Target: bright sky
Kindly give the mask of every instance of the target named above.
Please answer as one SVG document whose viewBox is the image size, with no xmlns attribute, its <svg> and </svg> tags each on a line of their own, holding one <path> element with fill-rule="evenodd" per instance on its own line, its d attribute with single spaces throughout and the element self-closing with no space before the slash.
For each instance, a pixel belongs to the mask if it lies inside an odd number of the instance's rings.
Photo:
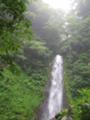
<svg viewBox="0 0 90 120">
<path fill-rule="evenodd" d="M 71 0 L 42 0 L 49 5 L 51 7 L 55 9 L 59 9 L 59 8 L 63 11 L 67 13 L 70 11 L 71 7 Z"/>
</svg>

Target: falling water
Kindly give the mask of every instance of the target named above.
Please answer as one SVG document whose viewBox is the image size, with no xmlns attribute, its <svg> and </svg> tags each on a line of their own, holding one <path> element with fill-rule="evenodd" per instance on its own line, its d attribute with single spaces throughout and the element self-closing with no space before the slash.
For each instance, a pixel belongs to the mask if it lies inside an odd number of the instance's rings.
<svg viewBox="0 0 90 120">
<path fill-rule="evenodd" d="M 59 55 L 58 54 L 55 58 L 54 63 L 52 67 L 51 80 L 51 86 L 49 96 L 48 104 L 49 116 L 49 120 L 50 120 L 55 117 L 55 115 L 59 113 L 62 109 L 62 106 L 63 102 L 62 104 L 63 100 L 63 60 L 61 56 Z"/>
<path fill-rule="evenodd" d="M 56 55 L 55 59 L 54 60 L 52 68 L 51 77 L 49 88 L 47 89 L 48 95 L 48 96 L 43 105 L 42 106 L 40 113 L 40 117 L 39 120 L 50 120 L 54 118 L 62 109 L 63 105 L 62 107 L 63 103 L 63 60 L 61 56 L 60 55 Z"/>
</svg>

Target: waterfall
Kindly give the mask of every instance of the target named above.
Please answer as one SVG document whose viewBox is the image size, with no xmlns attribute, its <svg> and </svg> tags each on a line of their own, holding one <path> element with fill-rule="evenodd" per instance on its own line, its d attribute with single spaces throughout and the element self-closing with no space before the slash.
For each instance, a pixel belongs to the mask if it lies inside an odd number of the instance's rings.
<svg viewBox="0 0 90 120">
<path fill-rule="evenodd" d="M 62 104 L 63 100 L 63 60 L 61 56 L 59 55 L 58 54 L 55 58 L 52 68 L 51 79 L 51 86 L 49 94 L 48 106 L 49 116 L 49 120 L 50 120 L 55 117 L 55 115 L 59 113 L 62 109 L 63 105 L 62 107 L 63 103 Z"/>
<path fill-rule="evenodd" d="M 46 99 L 41 107 L 41 109 L 40 113 L 39 118 L 38 120 L 50 120 L 54 118 L 59 112 L 61 112 L 63 105 L 63 59 L 60 55 L 56 55 L 56 56 L 53 62 L 51 75 L 50 84 L 47 89 L 47 93 L 48 95 Z"/>
</svg>

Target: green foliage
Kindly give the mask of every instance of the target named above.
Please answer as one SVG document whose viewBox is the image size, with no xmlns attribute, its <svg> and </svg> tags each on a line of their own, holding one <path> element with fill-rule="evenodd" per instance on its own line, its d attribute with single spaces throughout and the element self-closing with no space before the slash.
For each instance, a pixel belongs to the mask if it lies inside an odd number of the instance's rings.
<svg viewBox="0 0 90 120">
<path fill-rule="evenodd" d="M 66 41 L 63 42 L 61 49 L 62 53 L 65 57 L 65 61 L 66 63 L 65 65 L 67 77 L 66 79 L 68 79 L 69 85 L 70 85 L 72 90 L 71 90 L 74 97 L 77 95 L 78 91 L 78 89 L 82 88 L 86 88 L 88 87 L 89 89 L 90 85 L 90 71 L 89 62 L 90 54 L 89 56 L 90 48 L 90 39 L 89 41 L 90 33 L 89 35 L 90 29 L 89 31 L 90 24 L 89 26 L 90 17 L 87 17 L 87 18 L 83 20 L 81 18 L 81 20 L 76 17 L 75 16 L 72 20 L 72 17 L 71 17 L 68 22 L 67 29 L 67 33 L 68 31 L 69 36 Z"/>
<path fill-rule="evenodd" d="M 11 56 L 11 57 L 16 55 L 17 54 L 22 52 L 22 47 L 23 49 L 24 42 L 26 42 L 30 40 L 31 40 L 32 35 L 31 28 L 31 23 L 30 25 L 29 21 L 23 21 L 19 24 L 17 24 L 16 29 L 13 31 L 12 32 L 8 30 L 3 30 L 3 32 L 0 37 L 0 55 L 3 59 L 5 55 L 6 56 Z M 27 22 L 29 23 L 26 23 Z M 7 57 L 6 58 L 7 60 Z"/>
<path fill-rule="evenodd" d="M 51 50 L 50 52 L 49 48 L 46 47 L 45 42 L 43 42 L 39 40 L 34 40 L 30 42 L 30 49 L 37 51 L 38 51 L 38 53 L 39 55 L 48 56 L 51 54 Z"/>
<path fill-rule="evenodd" d="M 3 0 L 5 1 L 1 0 L 0 1 L 0 29 L 1 27 L 0 32 L 3 31 L 1 30 L 6 28 L 12 30 L 12 28 L 14 28 L 17 22 L 18 23 L 19 22 L 24 18 L 23 13 L 24 13 L 26 9 L 26 4 L 25 6 L 26 1 L 24 0 L 14 0 L 16 1 L 8 0 Z"/>
<path fill-rule="evenodd" d="M 40 91 L 38 93 L 37 88 L 39 91 L 40 87 L 41 86 L 36 85 L 36 82 L 35 84 L 33 79 L 32 81 L 32 77 L 28 76 L 24 73 L 23 73 L 21 69 L 15 65 L 9 67 L 4 69 L 2 73 L 1 71 L 0 80 L 0 98 L 1 96 L 0 103 L 0 120 L 14 120 L 12 119 L 19 120 L 26 120 L 33 119 L 33 117 L 35 117 L 36 110 L 42 99 L 42 95 Z"/>
<path fill-rule="evenodd" d="M 56 114 L 56 118 L 55 116 L 56 120 L 62 120 L 63 117 L 67 116 L 68 112 L 67 108 L 66 110 L 65 108 L 62 112 L 57 115 Z"/>
<path fill-rule="evenodd" d="M 89 120 L 90 116 L 90 89 L 81 89 L 83 90 L 79 90 L 79 96 L 76 98 L 72 100 L 71 101 L 72 106 L 73 108 L 73 112 L 74 112 L 73 116 L 75 120 Z"/>
<path fill-rule="evenodd" d="M 76 120 L 89 120 L 90 118 L 90 53 L 90 20 L 89 9 L 88 4 L 89 6 L 89 1 L 87 0 L 80 0 L 76 1 L 79 2 L 83 3 L 83 5 L 79 3 L 78 3 L 77 7 L 80 7 L 77 9 L 76 10 L 78 14 L 77 14 L 67 17 L 67 23 L 66 28 L 67 36 L 66 40 L 62 43 L 61 49 L 60 49 L 63 56 L 64 56 L 64 60 L 65 66 L 64 64 L 65 72 L 65 87 L 67 92 L 68 98 L 69 103 L 72 109 L 73 115 L 73 119 Z"/>
<path fill-rule="evenodd" d="M 0 29 L 1 27 L 0 32 L 0 58 L 4 63 L 5 65 L 5 61 L 6 62 L 11 63 L 16 55 L 20 54 L 23 50 L 23 47 L 24 43 L 31 40 L 32 33 L 31 30 L 31 25 L 30 21 L 26 20 L 24 16 L 24 13 L 26 9 L 26 1 L 22 0 L 17 0 L 13 2 L 11 0 L 7 0 L 5 1 L 1 0 L 0 3 Z"/>
<path fill-rule="evenodd" d="M 43 5 L 41 1 L 38 2 L 40 4 L 34 3 L 35 7 L 30 11 L 36 15 L 32 22 L 38 27 L 34 28 L 39 35 L 42 36 L 40 39 L 34 37 L 32 38 L 31 25 L 30 21 L 25 18 L 26 2 L 28 1 L 22 0 L 0 0 L 0 57 L 0 120 L 32 120 L 36 117 L 37 109 L 41 102 L 44 96 L 43 94 L 46 82 L 47 82 L 48 74 L 49 70 L 48 69 L 48 64 L 53 51 L 53 53 L 56 53 L 59 51 L 64 57 L 65 65 L 65 84 L 66 90 L 68 94 L 68 97 L 73 114 L 73 120 L 89 120 L 90 116 L 90 58 L 90 15 L 89 17 L 90 9 L 89 4 L 90 4 L 89 0 L 80 0 L 76 1 L 78 4 L 76 8 L 78 14 L 66 17 L 60 12 L 55 12 L 47 7 Z M 63 111 L 63 112 L 56 116 L 58 120 L 60 120 L 64 116 L 68 114 L 67 110 Z M 17 56 L 22 55 L 24 59 Z M 13 63 L 16 62 L 18 66 Z M 42 7 L 38 7 L 39 4 Z M 30 41 L 31 39 L 34 41 Z"/>
<path fill-rule="evenodd" d="M 83 105 L 82 104 L 81 108 L 82 110 L 80 119 L 81 117 L 81 120 L 89 120 L 90 116 L 90 103 L 87 103 Z"/>
<path fill-rule="evenodd" d="M 36 118 L 37 108 L 38 107 L 43 98 L 43 94 L 42 96 L 44 90 L 45 82 L 47 78 L 43 69 L 43 72 L 39 72 L 39 70 L 36 74 L 34 71 L 34 68 L 27 71 L 28 75 L 27 76 L 26 72 L 21 70 L 22 66 L 20 69 L 14 62 L 16 61 L 17 63 L 18 59 L 19 59 L 22 61 L 23 61 L 21 56 L 21 59 L 19 58 L 17 57 L 20 55 L 25 56 L 23 53 L 25 45 L 29 43 L 32 38 L 32 31 L 31 24 L 29 20 L 25 19 L 24 14 L 24 13 L 26 9 L 26 1 L 22 0 L 14 0 L 16 1 L 9 0 L 3 1 L 1 0 L 0 3 L 0 28 L 0 98 L 1 96 L 0 103 L 0 119 L 3 120 L 28 120 Z M 44 43 L 35 41 L 37 42 L 31 44 L 32 48 L 32 49 L 36 49 L 37 52 L 43 55 L 42 56 L 47 53 L 46 52 L 50 53 L 49 52 L 48 48 L 45 47 Z M 25 65 L 28 63 L 24 63 Z M 30 61 L 29 58 L 28 61 Z"/>
</svg>

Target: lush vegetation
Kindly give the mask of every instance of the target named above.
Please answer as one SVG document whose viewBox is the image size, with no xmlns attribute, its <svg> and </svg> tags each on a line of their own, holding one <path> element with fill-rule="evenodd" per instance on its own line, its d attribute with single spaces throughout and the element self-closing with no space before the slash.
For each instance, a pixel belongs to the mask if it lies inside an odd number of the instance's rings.
<svg viewBox="0 0 90 120">
<path fill-rule="evenodd" d="M 34 24 L 36 24 L 36 27 L 33 25 L 35 31 L 38 35 L 42 37 L 47 44 L 47 45 L 52 51 L 55 56 L 56 53 L 60 53 L 64 58 L 64 69 L 65 73 L 64 78 L 65 82 L 65 86 L 67 93 L 69 103 L 71 111 L 70 114 L 73 119 L 78 120 L 89 120 L 90 118 L 90 92 L 89 94 L 90 88 L 90 53 L 90 7 L 89 9 L 90 1 L 88 0 L 75 0 L 73 4 L 77 6 L 66 16 L 60 11 L 56 11 L 51 10 L 42 4 L 42 7 L 39 9 L 37 6 L 37 4 L 34 4 L 35 7 L 32 6 L 31 10 L 32 10 L 34 15 L 38 14 L 39 15 L 39 19 L 37 15 L 35 20 L 34 18 Z M 68 113 L 69 112 L 65 112 L 66 116 Z M 40 0 L 38 4 L 41 4 Z M 45 19 L 44 20 L 41 18 L 44 18 L 45 15 Z M 59 120 L 62 117 L 58 117 Z M 60 116 L 62 116 L 63 112 Z M 34 7 L 34 11 L 33 9 Z M 47 11 L 47 15 L 46 13 Z"/>
<path fill-rule="evenodd" d="M 76 9 L 78 8 L 78 14 L 73 17 L 69 18 L 68 21 L 69 21 L 67 26 L 68 30 L 69 37 L 67 41 L 63 43 L 64 45 L 62 49 L 63 53 L 65 56 L 65 69 L 66 67 L 65 77 L 67 93 L 69 94 L 69 99 L 72 109 L 73 114 L 72 115 L 73 119 L 78 120 L 89 120 L 90 118 L 90 82 L 90 60 L 89 62 L 90 56 L 90 21 L 90 17 L 89 13 L 87 14 L 89 1 L 87 0 L 85 1 L 80 1 L 80 3 L 78 3 L 78 5 Z"/>
<path fill-rule="evenodd" d="M 5 1 L 1 0 L 0 3 L 0 54 L 0 120 L 31 120 L 35 119 L 38 110 L 38 106 L 40 105 L 42 98 L 43 100 L 44 87 L 46 83 L 47 77 L 48 76 L 47 72 L 49 57 L 51 55 L 51 51 L 46 47 L 44 42 L 41 42 L 38 38 L 33 35 L 31 25 L 31 21 L 26 18 L 25 18 L 27 3 L 30 1 L 18 0 L 13 1 L 11 0 L 7 0 Z"/>
<path fill-rule="evenodd" d="M 36 120 L 37 116 L 38 109 L 44 98 L 44 89 L 48 79 L 49 68 L 49 64 L 51 60 L 56 53 L 60 53 L 64 59 L 64 78 L 68 101 L 69 106 L 69 110 L 65 109 L 63 112 L 55 117 L 59 120 L 64 116 L 69 116 L 73 118 L 73 120 L 90 120 L 90 6 L 90 0 L 75 0 L 74 5 L 78 5 L 68 15 L 64 15 L 63 11 L 55 11 L 50 8 L 46 5 L 43 4 L 41 0 L 36 1 L 32 3 L 28 3 L 31 1 L 21 0 L 14 0 L 16 1 L 8 0 L 0 0 L 0 59 L 0 120 Z M 30 7 L 27 5 L 30 4 Z"/>
</svg>

